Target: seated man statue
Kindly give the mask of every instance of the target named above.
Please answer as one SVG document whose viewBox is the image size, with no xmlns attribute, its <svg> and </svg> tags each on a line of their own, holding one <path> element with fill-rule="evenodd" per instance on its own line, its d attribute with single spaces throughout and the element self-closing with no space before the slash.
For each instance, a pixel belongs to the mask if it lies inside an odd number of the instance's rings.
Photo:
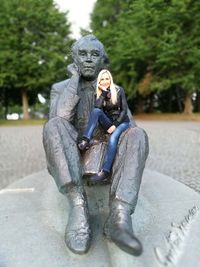
<svg viewBox="0 0 200 267">
<path fill-rule="evenodd" d="M 88 35 L 81 38 L 73 44 L 72 51 L 73 63 L 68 66 L 68 71 L 71 75 L 70 79 L 59 82 L 53 85 L 51 93 L 49 120 L 44 126 L 43 135 L 43 142 L 47 160 L 47 167 L 49 172 L 54 178 L 60 192 L 66 195 L 69 201 L 71 207 L 65 237 L 65 241 L 68 248 L 75 253 L 82 254 L 87 252 L 91 243 L 91 228 L 89 218 L 87 199 L 83 183 L 84 170 L 83 165 L 83 156 L 80 152 L 77 145 L 88 122 L 89 117 L 94 105 L 95 96 L 96 80 L 99 72 L 109 63 L 102 43 L 94 35 Z M 110 212 L 104 227 L 104 234 L 120 248 L 130 254 L 137 256 L 142 253 L 142 246 L 140 242 L 133 233 L 131 215 L 134 212 L 138 197 L 143 171 L 148 153 L 148 139 L 146 134 L 143 129 L 137 127 L 129 111 L 128 111 L 131 122 L 131 127 L 124 132 L 119 141 L 117 153 L 113 164 L 109 200 L 109 206 Z"/>
</svg>

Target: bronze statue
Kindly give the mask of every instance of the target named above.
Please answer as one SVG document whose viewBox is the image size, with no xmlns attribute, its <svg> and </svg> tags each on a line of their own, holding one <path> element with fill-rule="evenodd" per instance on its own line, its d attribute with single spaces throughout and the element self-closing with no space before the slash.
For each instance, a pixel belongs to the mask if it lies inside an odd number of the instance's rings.
<svg viewBox="0 0 200 267">
<path fill-rule="evenodd" d="M 43 142 L 46 154 L 48 171 L 54 178 L 60 192 L 66 195 L 71 205 L 71 209 L 65 235 L 65 241 L 68 248 L 75 253 L 82 254 L 87 252 L 90 246 L 92 236 L 88 210 L 87 197 L 84 189 L 83 180 L 85 173 L 84 166 L 84 153 L 80 153 L 78 145 L 88 122 L 89 117 L 94 106 L 96 85 L 96 80 L 99 72 L 103 69 L 107 67 L 108 61 L 103 45 L 94 35 L 87 35 L 76 41 L 72 47 L 72 55 L 74 62 L 68 66 L 68 71 L 72 78 L 60 82 L 53 85 L 51 95 L 49 121 L 45 124 L 43 134 Z M 128 109 L 128 114 L 130 121 L 130 127 L 124 131 L 120 137 L 117 151 L 112 168 L 110 192 L 110 212 L 104 227 L 104 234 L 119 247 L 126 252 L 136 256 L 142 254 L 142 246 L 140 242 L 133 234 L 131 215 L 134 211 L 137 202 L 143 170 L 148 153 L 148 138 L 143 129 L 137 127 Z M 106 138 L 105 132 L 99 127 L 92 138 L 102 141 L 102 136 Z M 90 150 L 87 151 L 90 158 Z"/>
</svg>

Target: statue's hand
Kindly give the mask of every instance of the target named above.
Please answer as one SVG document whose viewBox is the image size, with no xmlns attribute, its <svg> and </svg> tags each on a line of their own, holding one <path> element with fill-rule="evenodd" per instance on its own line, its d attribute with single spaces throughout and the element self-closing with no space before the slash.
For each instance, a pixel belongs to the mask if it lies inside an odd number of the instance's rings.
<svg viewBox="0 0 200 267">
<path fill-rule="evenodd" d="M 68 74 L 71 78 L 71 76 L 80 76 L 80 71 L 78 67 L 75 63 L 73 63 L 69 65 L 68 64 L 67 69 Z"/>
</svg>

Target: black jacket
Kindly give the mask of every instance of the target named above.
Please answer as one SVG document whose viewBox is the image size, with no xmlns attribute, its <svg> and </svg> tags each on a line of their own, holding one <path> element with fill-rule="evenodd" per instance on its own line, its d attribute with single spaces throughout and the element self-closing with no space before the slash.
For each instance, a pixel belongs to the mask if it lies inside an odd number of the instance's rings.
<svg viewBox="0 0 200 267">
<path fill-rule="evenodd" d="M 110 90 L 106 91 L 103 91 L 99 98 L 95 100 L 95 107 L 98 108 L 102 109 L 104 112 L 111 120 L 116 127 L 120 125 L 123 122 L 128 122 L 130 121 L 128 116 L 127 113 L 128 107 L 125 94 L 123 88 L 117 86 L 116 88 L 117 92 L 117 100 L 116 104 L 113 104 L 111 101 L 110 94 Z"/>
</svg>

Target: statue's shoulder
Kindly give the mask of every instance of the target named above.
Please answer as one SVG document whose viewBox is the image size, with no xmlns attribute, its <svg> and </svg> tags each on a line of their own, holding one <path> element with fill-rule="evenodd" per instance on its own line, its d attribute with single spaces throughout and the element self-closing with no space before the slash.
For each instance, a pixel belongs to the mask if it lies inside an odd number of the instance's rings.
<svg viewBox="0 0 200 267">
<path fill-rule="evenodd" d="M 67 86 L 69 82 L 70 79 L 66 79 L 66 80 L 61 81 L 53 84 L 52 86 L 52 90 L 58 92 L 59 93 L 63 92 L 63 91 Z"/>
</svg>

